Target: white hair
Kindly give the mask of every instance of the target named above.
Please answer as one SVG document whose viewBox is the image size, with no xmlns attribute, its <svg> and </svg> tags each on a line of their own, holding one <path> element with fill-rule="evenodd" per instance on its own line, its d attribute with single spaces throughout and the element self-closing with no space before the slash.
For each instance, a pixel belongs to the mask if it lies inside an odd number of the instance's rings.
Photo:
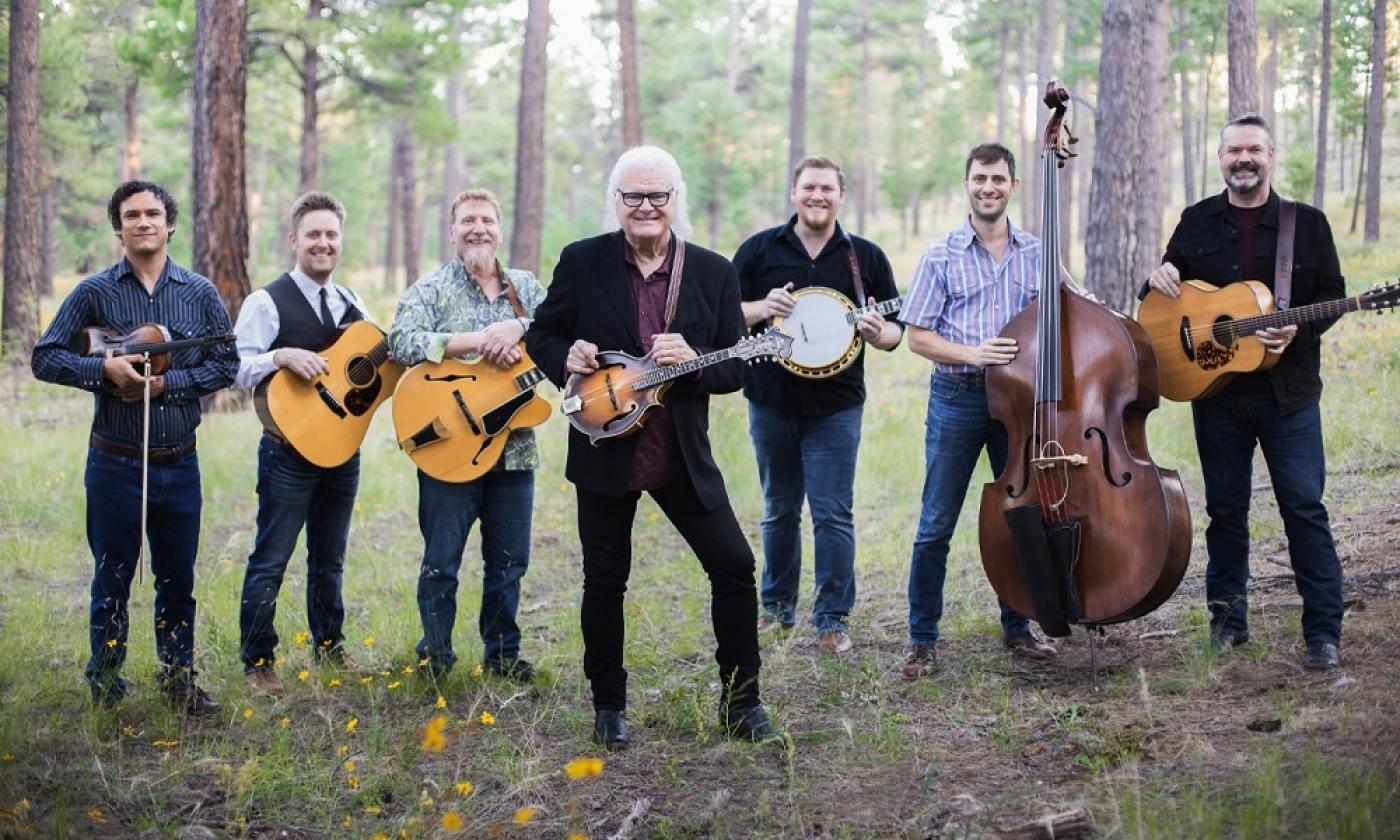
<svg viewBox="0 0 1400 840">
<path fill-rule="evenodd" d="M 675 233 L 684 238 L 688 238 L 692 232 L 688 214 L 687 187 L 676 159 L 667 151 L 659 147 L 644 145 L 630 148 L 619 157 L 610 174 L 605 194 L 602 228 L 606 233 L 621 229 L 621 222 L 617 212 L 617 192 L 625 175 L 639 169 L 653 170 L 662 173 L 669 179 L 673 194 L 670 200 L 672 211 L 671 226 Z"/>
</svg>

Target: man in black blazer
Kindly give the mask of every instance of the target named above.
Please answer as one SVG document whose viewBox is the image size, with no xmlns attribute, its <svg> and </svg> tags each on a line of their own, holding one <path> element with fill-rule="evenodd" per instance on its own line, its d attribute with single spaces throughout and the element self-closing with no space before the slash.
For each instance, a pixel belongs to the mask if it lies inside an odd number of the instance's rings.
<svg viewBox="0 0 1400 840">
<path fill-rule="evenodd" d="M 708 395 L 736 391 L 742 386 L 742 362 L 732 359 L 674 380 L 662 406 L 652 410 L 640 432 L 594 445 L 580 432 L 570 429 L 566 477 L 576 485 L 578 526 L 583 555 L 584 591 L 581 612 L 585 673 L 592 686 L 595 710 L 594 740 L 609 749 L 623 749 L 630 743 L 625 718 L 627 673 L 623 666 L 624 596 L 631 565 L 631 530 L 640 493 L 649 492 L 695 553 L 711 581 L 713 623 L 721 678 L 720 723 L 731 736 L 759 741 L 775 732 L 759 697 L 755 560 L 732 510 L 708 441 Z M 651 351 L 659 365 L 677 364 L 735 344 L 745 333 L 735 269 L 720 255 L 679 240 L 688 231 L 685 184 L 674 157 L 657 147 L 637 147 L 621 155 L 609 180 L 606 226 L 614 232 L 572 243 L 562 251 L 547 297 L 525 337 L 529 354 L 557 386 L 570 374 L 596 371 L 599 350 L 620 350 L 639 357 Z"/>
</svg>

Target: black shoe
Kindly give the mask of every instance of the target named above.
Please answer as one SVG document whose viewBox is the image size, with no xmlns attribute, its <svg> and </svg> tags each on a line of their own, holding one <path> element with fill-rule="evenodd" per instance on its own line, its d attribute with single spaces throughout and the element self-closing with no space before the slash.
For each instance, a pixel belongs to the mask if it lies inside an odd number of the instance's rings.
<svg viewBox="0 0 1400 840">
<path fill-rule="evenodd" d="M 524 659 L 516 658 L 511 660 L 489 659 L 484 662 L 485 670 L 497 677 L 524 684 L 530 683 L 534 680 L 535 674 L 532 664 Z"/>
<path fill-rule="evenodd" d="M 1250 637 L 1247 631 L 1237 631 L 1211 628 L 1208 645 L 1211 650 L 1218 653 L 1226 652 L 1233 648 L 1249 644 Z"/>
<path fill-rule="evenodd" d="M 619 751 L 627 749 L 630 744 L 625 714 L 624 710 L 597 709 L 595 713 L 595 719 L 593 735 L 593 741 L 611 751 Z"/>
<path fill-rule="evenodd" d="M 348 655 L 342 643 L 325 648 L 316 648 L 313 655 L 313 659 L 318 666 L 334 668 L 349 672 L 358 672 L 361 667 Z"/>
<path fill-rule="evenodd" d="M 115 707 L 125 698 L 127 691 L 127 684 L 121 677 L 117 676 L 107 679 L 90 681 L 89 685 L 93 702 L 96 707 L 104 709 L 110 709 Z"/>
<path fill-rule="evenodd" d="M 1340 667 L 1338 645 L 1326 642 L 1308 642 L 1304 659 L 1304 666 L 1310 670 L 1332 670 Z"/>
<path fill-rule="evenodd" d="M 215 701 L 191 680 L 183 685 L 173 684 L 165 689 L 166 697 L 172 708 L 181 713 L 192 716 L 206 716 L 218 714 L 221 710 L 221 705 Z"/>
<path fill-rule="evenodd" d="M 772 723 L 764 707 L 760 703 L 755 705 L 733 708 L 720 712 L 720 725 L 730 738 L 756 742 L 766 740 L 777 735 L 777 729 Z"/>
</svg>

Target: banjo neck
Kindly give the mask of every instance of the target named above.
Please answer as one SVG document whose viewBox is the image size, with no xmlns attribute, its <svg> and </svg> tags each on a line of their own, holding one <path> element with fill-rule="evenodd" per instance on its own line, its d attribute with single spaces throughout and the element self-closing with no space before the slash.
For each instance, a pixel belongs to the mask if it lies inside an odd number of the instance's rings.
<svg viewBox="0 0 1400 840">
<path fill-rule="evenodd" d="M 876 313 L 883 316 L 900 310 L 902 306 L 902 297 L 897 297 L 871 305 L 856 308 L 846 314 L 846 322 L 853 325 L 860 315 L 868 313 Z"/>
</svg>

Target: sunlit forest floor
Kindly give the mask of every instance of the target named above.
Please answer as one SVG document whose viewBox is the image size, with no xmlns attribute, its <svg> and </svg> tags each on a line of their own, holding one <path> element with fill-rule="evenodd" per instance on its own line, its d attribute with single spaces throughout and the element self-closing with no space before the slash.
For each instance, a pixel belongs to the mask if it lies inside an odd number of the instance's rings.
<svg viewBox="0 0 1400 840">
<path fill-rule="evenodd" d="M 287 693 L 277 701 L 248 696 L 237 659 L 237 600 L 254 530 L 256 418 L 246 406 L 208 414 L 199 433 L 205 512 L 197 579 L 200 678 L 225 708 L 215 720 L 184 720 L 168 711 L 155 692 L 150 583 L 133 588 L 129 699 L 114 711 L 93 711 L 82 683 L 90 560 L 83 532 L 83 470 L 91 403 L 86 394 L 36 383 L 22 365 L 4 371 L 4 472 L 0 511 L 0 836 L 216 837 L 639 836 L 676 837 L 957 837 L 990 835 L 1047 815 L 1083 807 L 1100 837 L 1400 837 L 1400 666 L 1400 327 L 1394 315 L 1351 314 L 1324 337 L 1324 422 L 1329 463 L 1328 500 L 1348 585 L 1341 672 L 1317 676 L 1300 668 L 1299 610 L 1280 524 L 1260 458 L 1253 499 L 1252 645 L 1218 657 L 1205 651 L 1203 499 L 1187 406 L 1166 403 L 1148 421 L 1155 461 L 1183 472 L 1196 530 L 1191 568 L 1175 597 L 1148 618 L 1107 629 L 1098 648 L 1099 688 L 1095 689 L 1086 634 L 1064 641 L 1058 662 L 1032 666 L 1010 659 L 999 643 L 994 599 L 977 559 L 976 502 L 985 471 L 974 481 L 951 559 L 940 673 L 917 683 L 900 680 L 908 560 L 918 508 L 928 367 L 903 349 L 868 360 L 870 387 L 856 492 L 859 596 L 852 620 L 855 653 L 837 660 L 818 655 L 810 627 L 763 638 L 764 695 L 787 738 L 755 747 L 719 738 L 707 588 L 698 564 L 649 500 L 640 508 L 628 616 L 632 750 L 603 756 L 587 741 L 591 719 L 577 620 L 580 580 L 572 489 L 561 478 L 565 424 L 556 416 L 542 427 L 531 568 L 523 583 L 524 655 L 540 667 L 541 679 L 526 689 L 474 673 L 480 558 L 475 535 L 466 550 L 456 640 L 463 660 L 440 691 L 412 674 L 419 628 L 414 595 L 420 556 L 414 469 L 395 446 L 387 412 L 380 412 L 365 444 L 361 488 L 346 567 L 347 632 L 363 672 L 318 671 L 302 642 L 304 557 L 293 557 L 278 616 Z M 761 503 L 741 396 L 712 404 L 714 445 L 742 523 L 757 551 Z M 1353 293 L 1400 274 L 1400 253 L 1346 244 L 1343 258 Z M 810 607 L 810 544 L 801 607 Z"/>
</svg>

